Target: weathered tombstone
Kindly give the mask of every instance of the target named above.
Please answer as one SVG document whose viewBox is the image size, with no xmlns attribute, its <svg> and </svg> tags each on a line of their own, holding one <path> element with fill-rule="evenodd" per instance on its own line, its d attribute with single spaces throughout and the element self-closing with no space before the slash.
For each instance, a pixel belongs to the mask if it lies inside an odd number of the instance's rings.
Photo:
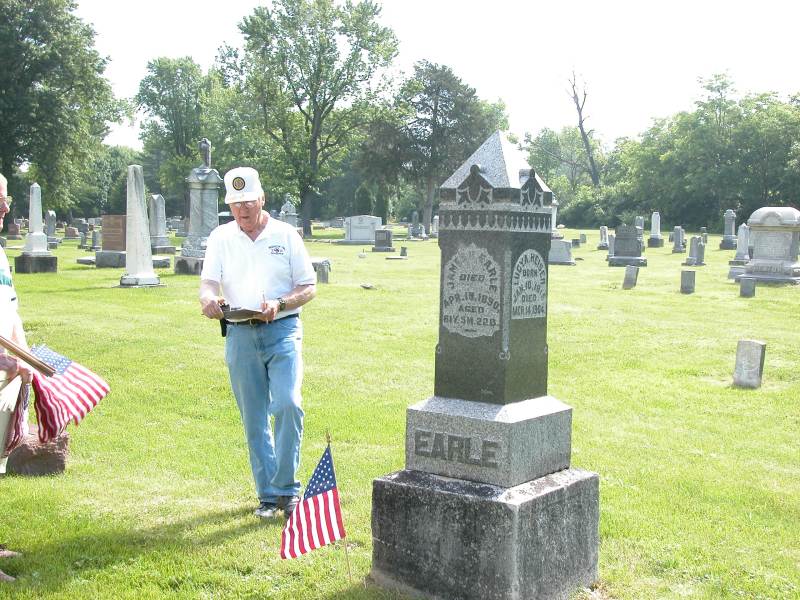
<svg viewBox="0 0 800 600">
<path fill-rule="evenodd" d="M 745 273 L 745 266 L 750 259 L 749 248 L 749 242 L 750 238 L 748 224 L 742 223 L 738 229 L 736 256 L 728 263 L 730 267 L 728 274 L 728 279 L 735 279 L 737 276 Z"/>
<path fill-rule="evenodd" d="M 177 225 L 176 233 L 176 237 L 183 238 L 187 237 L 187 232 L 188 218 L 179 218 L 175 220 Z"/>
<path fill-rule="evenodd" d="M 696 272 L 688 270 L 682 270 L 681 273 L 680 292 L 684 294 L 690 294 L 694 293 L 695 289 Z"/>
<path fill-rule="evenodd" d="M 79 234 L 78 229 L 72 226 L 66 226 L 65 229 L 65 235 L 64 239 L 79 239 Z"/>
<path fill-rule="evenodd" d="M 704 266 L 704 254 L 705 244 L 702 243 L 702 238 L 699 236 L 692 236 L 690 243 L 689 255 L 684 263 L 681 263 L 685 266 Z"/>
<path fill-rule="evenodd" d="M 748 220 L 749 231 L 753 244 L 753 254 L 751 259 L 745 266 L 745 274 L 737 276 L 737 280 L 744 278 L 751 278 L 761 282 L 772 283 L 787 283 L 800 284 L 800 262 L 798 262 L 798 247 L 800 243 L 800 211 L 790 207 L 762 207 L 754 212 Z"/>
<path fill-rule="evenodd" d="M 648 240 L 648 247 L 664 247 L 664 239 L 661 233 L 661 227 L 660 214 L 658 211 L 654 211 L 651 216 L 651 231 Z"/>
<path fill-rule="evenodd" d="M 599 230 L 600 236 L 600 241 L 597 246 L 597 250 L 608 250 L 609 243 L 608 238 L 608 230 L 607 226 L 601 226 Z"/>
<path fill-rule="evenodd" d="M 670 232 L 668 238 L 669 243 L 673 243 L 674 237 L 674 233 L 672 232 Z"/>
<path fill-rule="evenodd" d="M 156 254 L 175 254 L 177 248 L 171 245 L 167 233 L 167 228 L 165 208 L 165 200 L 161 194 L 150 195 L 148 203 L 148 216 L 149 220 L 151 253 Z"/>
<path fill-rule="evenodd" d="M 750 298 L 755 296 L 756 290 L 756 280 L 751 278 L 745 278 L 743 277 L 739 279 L 740 289 L 740 297 Z"/>
<path fill-rule="evenodd" d="M 424 227 L 420 224 L 418 211 L 412 211 L 412 221 L 409 226 L 408 233 L 408 238 L 422 238 L 424 235 Z"/>
<path fill-rule="evenodd" d="M 700 230 L 700 236 L 703 244 L 707 245 L 708 236 L 706 227 L 701 227 Z"/>
<path fill-rule="evenodd" d="M 7 235 L 7 239 L 14 240 L 19 240 L 23 239 L 21 233 L 21 229 L 20 225 L 14 222 L 8 224 L 7 228 L 8 232 Z"/>
<path fill-rule="evenodd" d="M 627 265 L 625 271 L 624 279 L 623 284 L 623 289 L 632 289 L 637 285 L 639 271 L 639 267 L 634 265 Z"/>
<path fill-rule="evenodd" d="M 439 226 L 439 216 L 435 215 L 432 220 L 431 226 L 430 237 L 436 239 L 434 238 L 438 238 Z"/>
<path fill-rule="evenodd" d="M 48 239 L 48 243 L 53 243 L 58 244 L 59 240 L 56 236 L 56 224 L 57 218 L 55 212 L 51 210 L 47 210 L 45 214 L 45 231 Z"/>
<path fill-rule="evenodd" d="M 380 217 L 368 215 L 357 215 L 346 218 L 344 223 L 345 231 L 345 239 L 338 242 L 342 243 L 357 244 L 370 243 L 374 243 L 375 237 L 375 231 L 382 226 L 382 221 Z"/>
<path fill-rule="evenodd" d="M 380 585 L 427 597 L 515 599 L 532 598 L 562 598 L 596 580 L 599 537 L 599 476 L 571 467 L 571 408 L 547 394 L 547 257 L 551 239 L 551 213 L 535 176 L 519 151 L 497 133 L 488 139 L 441 187 L 440 221 L 441 275 L 439 341 L 436 351 L 434 396 L 407 409 L 406 469 L 373 481 L 372 508 L 373 557 L 371 579 Z"/>
<path fill-rule="evenodd" d="M 586 234 L 580 234 L 579 237 L 580 244 L 586 244 L 587 242 L 587 238 Z"/>
<path fill-rule="evenodd" d="M 549 265 L 559 265 L 574 266 L 576 263 L 572 256 L 572 245 L 569 241 L 561 239 L 553 239 L 551 245 L 548 255 L 548 261 Z"/>
<path fill-rule="evenodd" d="M 91 245 L 90 250 L 97 251 L 102 250 L 102 233 L 98 230 L 91 230 Z"/>
<path fill-rule="evenodd" d="M 317 277 L 317 283 L 325 284 L 329 283 L 330 264 L 326 262 L 321 264 L 315 269 Z"/>
<path fill-rule="evenodd" d="M 392 230 L 387 228 L 388 229 L 375 229 L 375 236 L 374 245 L 372 248 L 372 252 L 395 252 L 397 249 L 392 246 L 393 241 L 392 238 L 393 234 Z"/>
<path fill-rule="evenodd" d="M 278 219 L 285 222 L 295 227 L 298 227 L 298 218 L 295 207 L 287 193 L 284 198 L 285 201 L 281 208 Z"/>
<path fill-rule="evenodd" d="M 626 266 L 631 265 L 643 267 L 647 265 L 647 259 L 641 256 L 643 247 L 642 242 L 639 236 L 641 229 L 634 226 L 620 225 L 615 230 L 615 243 L 613 256 L 609 256 L 608 262 L 609 266 Z"/>
<path fill-rule="evenodd" d="M 636 226 L 636 232 L 640 247 L 640 252 L 644 252 L 646 248 L 646 246 L 644 242 L 643 227 Z"/>
<path fill-rule="evenodd" d="M 740 387 L 756 389 L 761 386 L 764 366 L 766 343 L 754 340 L 739 340 L 737 345 L 736 360 L 733 378 L 734 385 Z"/>
<path fill-rule="evenodd" d="M 400 256 L 403 257 L 407 257 L 408 255 L 408 247 L 405 246 L 401 246 L 400 251 Z"/>
<path fill-rule="evenodd" d="M 563 234 L 558 230 L 557 219 L 557 215 L 559 203 L 557 202 L 556 198 L 548 187 L 546 193 L 548 193 L 552 203 L 551 207 L 552 215 L 551 217 L 552 221 L 552 239 L 563 239 Z"/>
<path fill-rule="evenodd" d="M 15 272 L 22 273 L 57 272 L 57 258 L 49 250 L 47 236 L 43 230 L 41 187 L 35 183 L 30 186 L 29 207 L 29 214 L 30 224 L 23 251 L 15 259 Z"/>
<path fill-rule="evenodd" d="M 79 232 L 79 241 L 78 248 L 81 249 L 86 249 L 87 247 L 87 233 L 85 232 Z"/>
<path fill-rule="evenodd" d="M 578 238 L 575 238 L 571 239 L 571 247 L 574 248 L 579 248 L 581 244 L 581 240 Z"/>
<path fill-rule="evenodd" d="M 736 213 L 731 209 L 727 209 L 723 215 L 724 221 L 724 230 L 723 237 L 720 243 L 719 249 L 736 249 L 736 238 L 735 231 Z"/>
<path fill-rule="evenodd" d="M 120 287 L 139 287 L 160 285 L 160 280 L 154 271 L 150 239 L 150 228 L 148 220 L 142 167 L 138 165 L 129 165 L 127 175 L 126 259 L 126 272 L 120 279 Z"/>
<path fill-rule="evenodd" d="M 95 252 L 95 263 L 97 268 L 118 268 L 125 267 L 127 235 L 127 219 L 126 215 L 105 215 L 101 239 L 101 248 Z M 97 230 L 93 231 L 92 245 L 95 249 L 95 243 L 94 232 Z"/>
<path fill-rule="evenodd" d="M 683 241 L 683 230 L 681 226 L 677 226 L 674 228 L 673 237 L 672 235 L 673 246 L 672 253 L 685 253 L 685 245 Z"/>
<path fill-rule="evenodd" d="M 606 259 L 607 262 L 611 257 L 613 257 L 615 252 L 616 236 L 613 234 L 608 234 L 608 241 L 609 242 L 608 249 L 608 253 Z"/>
<path fill-rule="evenodd" d="M 182 245 L 180 256 L 175 257 L 174 272 L 178 274 L 199 275 L 202 269 L 208 236 L 219 224 L 218 212 L 219 196 L 219 190 L 223 180 L 215 169 L 211 168 L 210 151 L 210 143 L 204 138 L 200 146 L 207 145 L 209 150 L 203 153 L 204 159 L 203 165 L 197 167 L 192 170 L 186 180 L 188 184 L 190 201 L 187 236 Z"/>
</svg>

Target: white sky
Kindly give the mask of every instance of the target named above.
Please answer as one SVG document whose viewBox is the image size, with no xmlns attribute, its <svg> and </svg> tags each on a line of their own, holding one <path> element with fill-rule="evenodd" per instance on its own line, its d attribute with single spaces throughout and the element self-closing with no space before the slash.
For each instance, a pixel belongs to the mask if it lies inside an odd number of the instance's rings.
<svg viewBox="0 0 800 600">
<path fill-rule="evenodd" d="M 620 136 L 635 136 L 649 127 L 651 120 L 691 108 L 701 94 L 697 78 L 728 71 L 740 93 L 775 91 L 783 96 L 800 91 L 800 71 L 797 67 L 797 28 L 800 4 L 794 0 L 762 0 L 758 2 L 703 0 L 658 2 L 617 0 L 526 1 L 522 0 L 383 0 L 382 22 L 392 27 L 401 44 L 396 64 L 409 73 L 414 62 L 423 59 L 449 66 L 485 100 L 504 99 L 514 134 L 575 124 L 575 109 L 567 93 L 568 79 L 574 69 L 587 86 L 587 123 L 608 145 Z M 237 24 L 261 2 L 253 0 L 140 0 L 122 10 L 120 3 L 109 0 L 79 0 L 77 14 L 96 28 L 96 49 L 112 60 L 106 72 L 118 96 L 133 97 L 150 59 L 191 55 L 205 70 L 212 64 L 220 44 L 242 45 Z M 106 142 L 140 147 L 137 128 L 127 126 L 116 128 Z"/>
</svg>

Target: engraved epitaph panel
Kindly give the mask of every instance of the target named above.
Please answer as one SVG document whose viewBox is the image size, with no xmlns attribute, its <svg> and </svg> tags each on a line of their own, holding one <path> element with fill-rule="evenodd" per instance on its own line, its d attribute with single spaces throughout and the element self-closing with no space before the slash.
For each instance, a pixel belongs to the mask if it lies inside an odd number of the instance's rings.
<svg viewBox="0 0 800 600">
<path fill-rule="evenodd" d="M 486 249 L 471 244 L 467 246 L 461 246 L 447 262 L 443 270 L 443 289 L 441 311 L 442 326 L 451 333 L 470 338 L 490 337 L 499 331 L 500 313 L 500 295 L 499 280 L 500 268 L 497 262 Z"/>
<path fill-rule="evenodd" d="M 540 254 L 534 250 L 527 250 L 517 259 L 512 276 L 512 319 L 546 318 L 547 294 L 547 270 L 545 262 Z"/>
</svg>

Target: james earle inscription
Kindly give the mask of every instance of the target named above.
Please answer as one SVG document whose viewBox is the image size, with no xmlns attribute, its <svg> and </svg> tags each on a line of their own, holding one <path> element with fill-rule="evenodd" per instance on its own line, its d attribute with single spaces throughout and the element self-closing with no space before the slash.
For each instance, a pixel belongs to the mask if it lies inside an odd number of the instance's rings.
<svg viewBox="0 0 800 600">
<path fill-rule="evenodd" d="M 460 248 L 447 263 L 444 269 L 444 282 L 442 300 L 442 324 L 450 332 L 471 338 L 492 336 L 500 329 L 500 308 L 499 265 L 487 250 L 471 244 Z"/>
</svg>

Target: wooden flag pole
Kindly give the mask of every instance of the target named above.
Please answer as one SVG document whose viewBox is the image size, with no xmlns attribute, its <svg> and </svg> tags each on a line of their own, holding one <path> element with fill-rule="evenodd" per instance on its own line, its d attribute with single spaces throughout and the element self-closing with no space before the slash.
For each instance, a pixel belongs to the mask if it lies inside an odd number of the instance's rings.
<svg viewBox="0 0 800 600">
<path fill-rule="evenodd" d="M 349 579 L 350 584 L 353 585 L 353 580 L 351 568 L 349 558 L 348 546 L 346 538 L 341 541 L 343 541 L 347 567 Z M 326 429 L 326 437 L 327 445 L 330 446 L 331 444 L 331 438 L 330 431 Z"/>
<path fill-rule="evenodd" d="M 0 345 L 38 370 L 47 376 L 52 377 L 55 373 L 55 369 L 42 361 L 10 340 L 0 335 Z"/>
</svg>

